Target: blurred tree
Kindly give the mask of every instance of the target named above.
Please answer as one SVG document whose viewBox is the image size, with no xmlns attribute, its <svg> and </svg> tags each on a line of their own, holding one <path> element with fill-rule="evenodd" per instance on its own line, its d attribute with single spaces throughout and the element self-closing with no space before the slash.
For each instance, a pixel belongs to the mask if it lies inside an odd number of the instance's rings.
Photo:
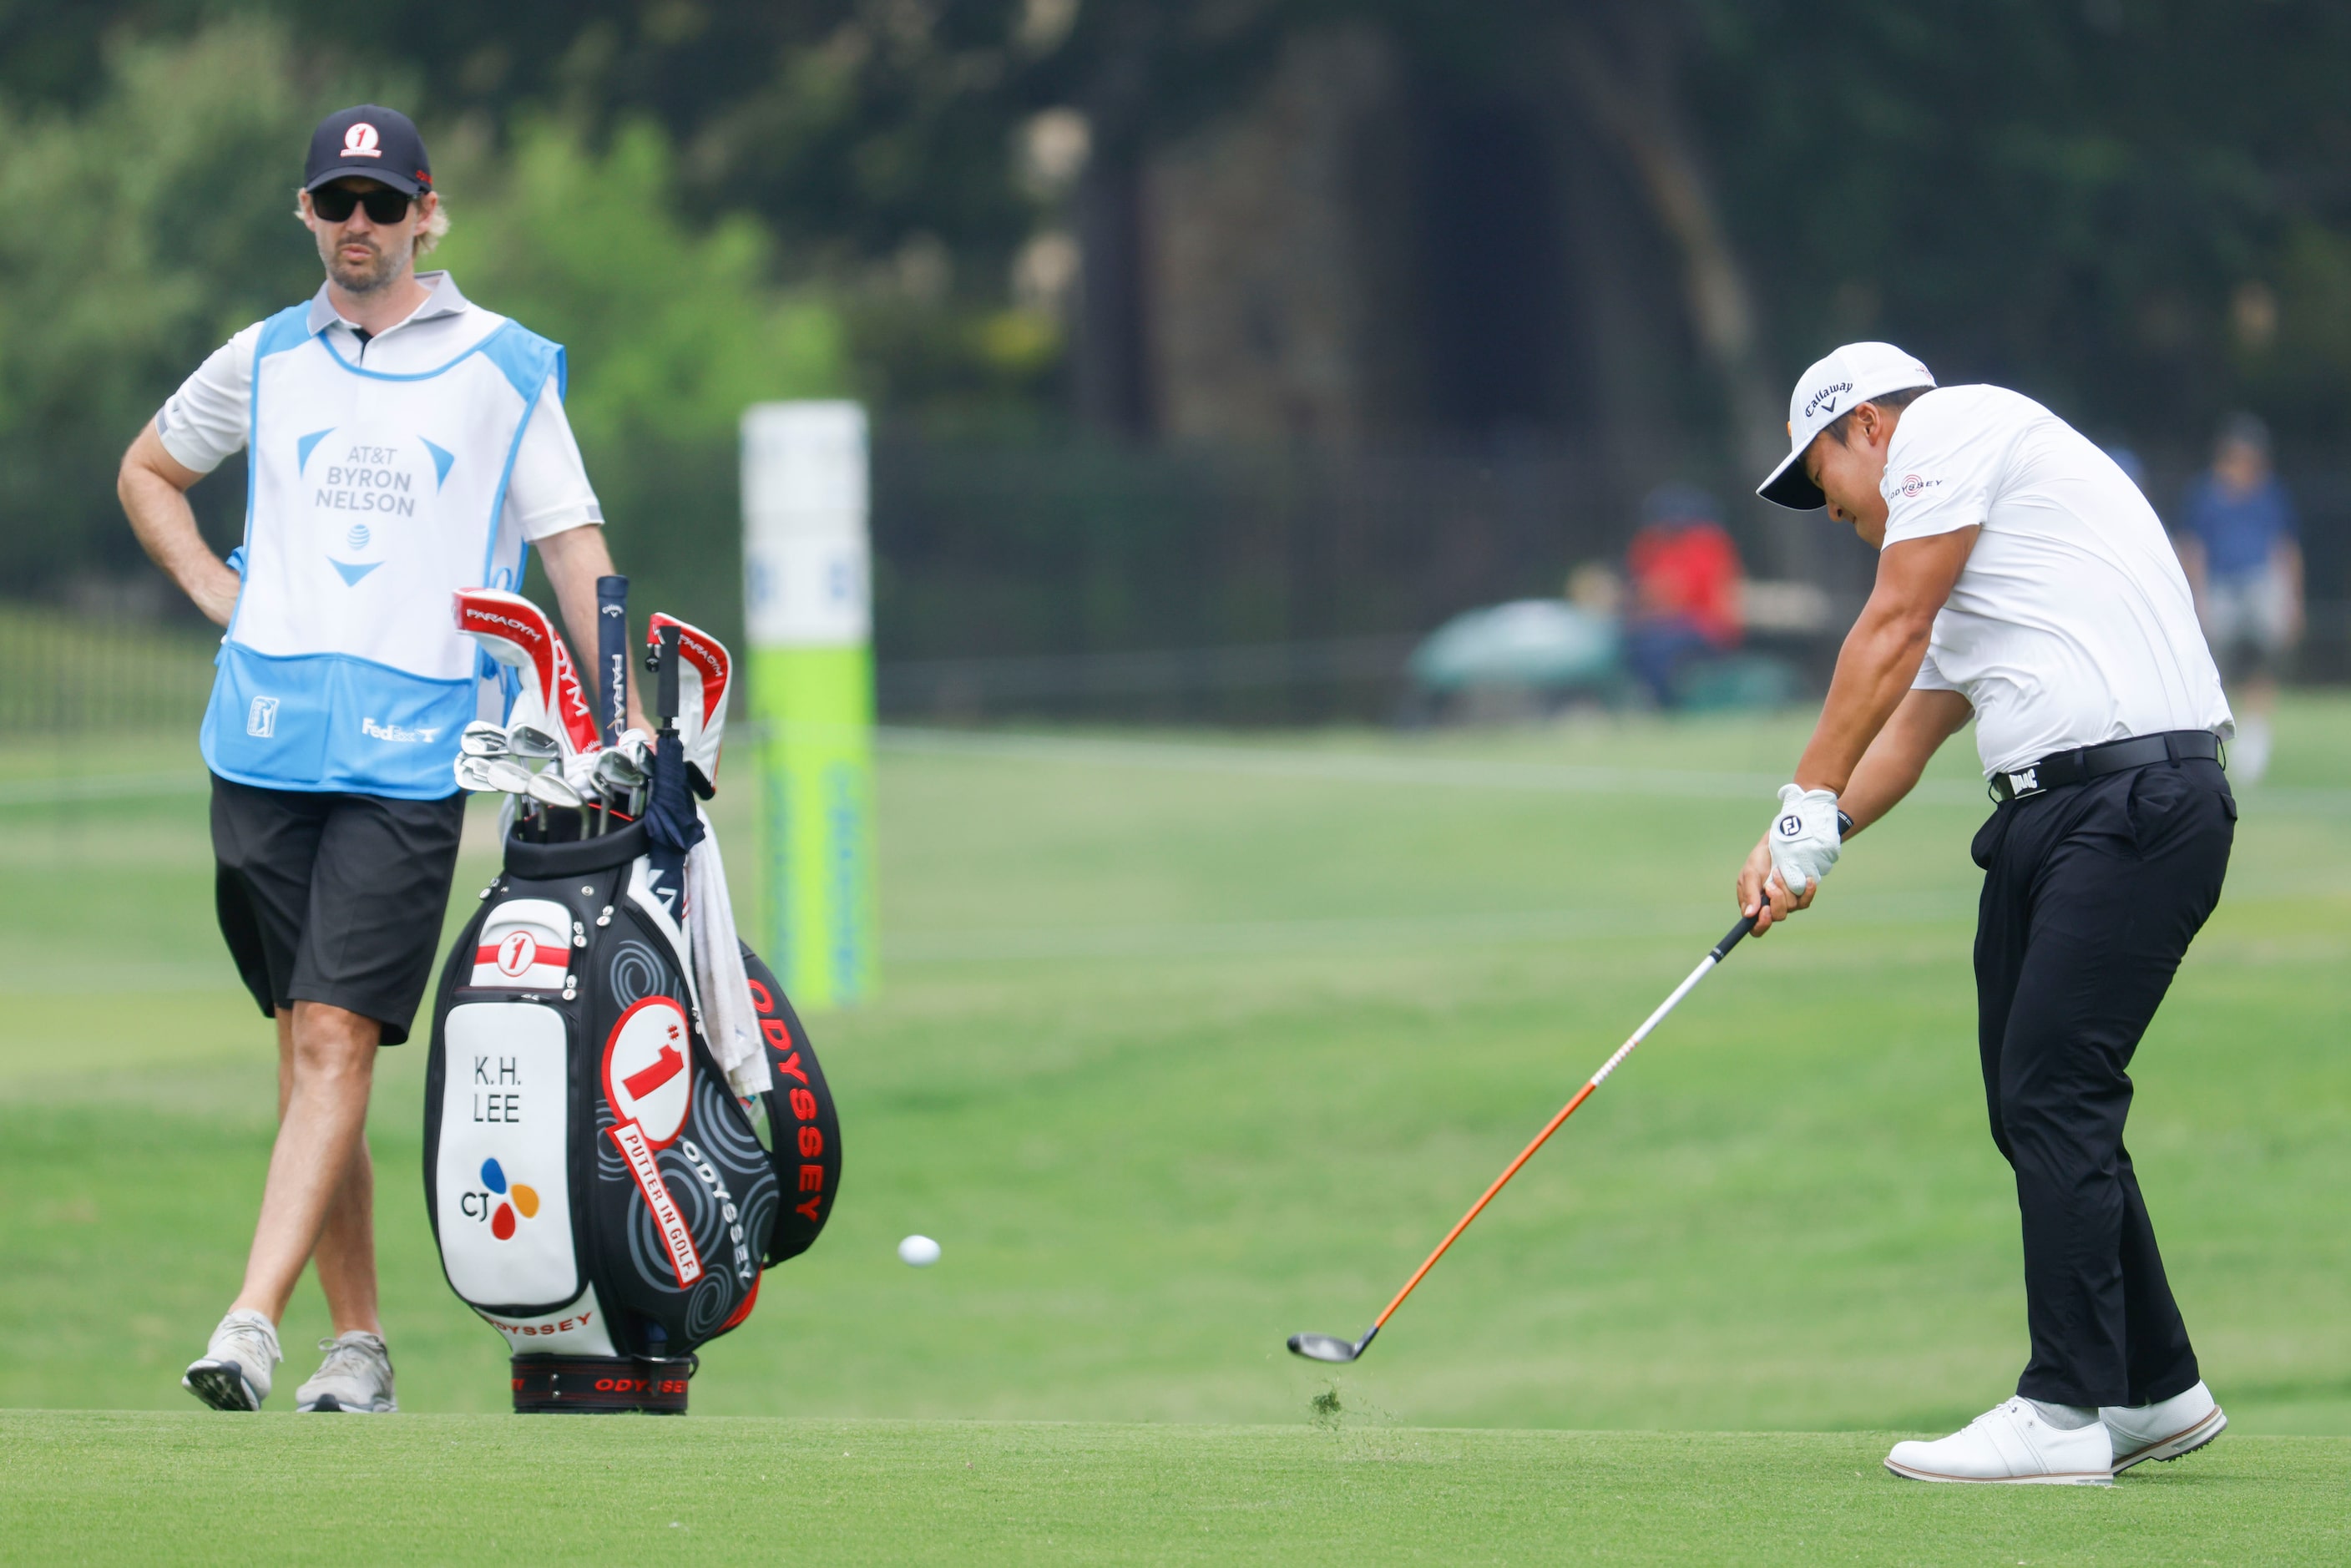
<svg viewBox="0 0 2351 1568">
<path fill-rule="evenodd" d="M 85 109 L 0 107 L 0 191 L 13 219 L 0 233 L 0 521 L 11 538 L 6 583 L 20 592 L 81 572 L 128 575 L 140 558 L 111 492 L 120 451 L 180 380 L 238 328 L 317 290 L 320 263 L 291 209 L 309 128 L 329 107 L 404 93 L 396 84 L 340 81 L 269 21 L 248 16 L 206 26 L 174 43 L 118 39 L 108 47 L 105 82 Z M 697 225 L 680 214 L 667 137 L 651 123 L 621 125 L 601 153 L 543 118 L 519 121 L 509 149 L 494 152 L 480 133 L 430 134 L 454 231 L 431 264 L 454 269 L 470 294 L 567 345 L 571 372 L 568 405 L 620 541 L 675 586 L 732 562 L 737 544 L 734 440 L 740 408 L 761 398 L 838 393 L 848 387 L 838 316 L 819 300 L 777 289 L 771 238 L 758 221 L 737 214 Z M 233 541 L 243 503 L 242 465 L 231 463 L 195 493 L 216 543 Z M 740 615 L 730 591 L 695 609 L 725 624 Z"/>
<path fill-rule="evenodd" d="M 52 107 L 0 107 L 0 198 L 11 218 L 0 230 L 0 516 L 11 542 L 5 568 L 16 587 L 51 583 L 75 570 L 126 571 L 140 557 L 112 496 L 120 450 L 178 381 L 238 327 L 315 289 L 319 273 L 315 248 L 290 213 L 304 144 L 321 86 L 267 24 L 248 20 L 219 24 L 178 45 L 117 40 L 86 113 Z M 227 486 L 213 485 L 201 498 L 218 522 Z"/>
<path fill-rule="evenodd" d="M 2148 439 L 2201 443 L 2220 412 L 2272 386 L 2297 385 L 2305 399 L 2268 408 L 2286 429 L 2337 441 L 2351 434 L 2351 360 L 2333 358 L 2318 325 L 2351 310 L 2343 273 L 2296 262 L 2317 254 L 2304 236 L 2344 235 L 2351 212 L 2351 117 L 2338 68 L 2351 47 L 2351 9 L 2314 0 L 2200 7 L 2126 0 L 1991 0 L 1973 5 L 1707 0 L 1697 95 L 1733 224 L 1755 261 L 1774 359 L 1792 369 L 1825 343 L 1861 335 L 1897 338 L 1951 379 L 1994 379 L 2029 388 L 2074 416 Z M 2274 290 L 2292 273 L 2262 345 L 2231 319 L 2246 285 Z M 2282 381 L 2254 376 L 2245 348 L 2265 349 L 2271 371 L 2301 361 Z"/>
<path fill-rule="evenodd" d="M 475 135 L 442 138 L 435 179 L 449 198 L 453 229 L 429 265 L 447 267 L 473 298 L 565 345 L 570 380 L 565 404 L 604 508 L 614 553 L 645 601 L 733 637 L 740 618 L 735 568 L 740 548 L 736 430 L 743 408 L 757 401 L 843 394 L 848 382 L 839 315 L 815 297 L 778 293 L 771 282 L 773 241 L 755 218 L 735 213 L 697 229 L 677 211 L 672 152 L 665 133 L 647 120 L 622 123 L 601 153 L 556 120 L 523 120 L 500 156 Z"/>
</svg>

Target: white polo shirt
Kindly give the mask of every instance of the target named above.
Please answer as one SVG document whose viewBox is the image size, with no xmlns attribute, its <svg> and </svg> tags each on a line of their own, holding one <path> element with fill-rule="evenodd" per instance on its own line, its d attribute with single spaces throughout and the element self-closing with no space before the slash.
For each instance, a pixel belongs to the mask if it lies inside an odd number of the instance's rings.
<svg viewBox="0 0 2351 1568">
<path fill-rule="evenodd" d="M 155 426 L 165 451 L 183 465 L 204 475 L 247 445 L 256 346 L 266 322 L 255 322 L 212 353 L 156 414 Z M 545 388 L 519 445 L 504 505 L 502 523 L 529 541 L 603 519 L 556 385 Z M 343 358 L 371 371 L 407 375 L 436 368 L 481 334 L 483 328 L 465 319 L 479 313 L 444 270 L 416 275 L 432 293 L 406 319 L 366 340 L 333 308 L 323 283 L 308 307 L 308 325 L 313 333 L 323 333 Z"/>
<path fill-rule="evenodd" d="M 2234 726 L 2180 566 L 2152 507 L 2105 452 L 2037 402 L 2004 388 L 1972 384 L 1929 391 L 1903 411 L 1890 443 L 1883 493 L 1888 504 L 1887 546 L 1979 525 L 1980 533 L 1934 629 L 1915 687 L 1961 691 L 1974 706 L 1979 756 L 1987 777 L 2022 768 L 2051 753 L 2135 736 L 2201 728 L 2230 738 Z"/>
</svg>

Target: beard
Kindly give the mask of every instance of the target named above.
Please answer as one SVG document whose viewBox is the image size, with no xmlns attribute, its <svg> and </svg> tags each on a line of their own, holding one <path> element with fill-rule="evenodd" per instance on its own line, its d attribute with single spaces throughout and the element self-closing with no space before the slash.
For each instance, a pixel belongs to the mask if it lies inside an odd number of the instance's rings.
<svg viewBox="0 0 2351 1568">
<path fill-rule="evenodd" d="M 386 288 L 401 275 L 405 256 L 387 250 L 374 238 L 329 242 L 322 233 L 319 241 L 319 253 L 330 280 L 352 295 L 367 296 Z M 341 256 L 342 245 L 352 243 L 368 244 L 372 253 L 367 263 L 353 265 Z"/>
</svg>

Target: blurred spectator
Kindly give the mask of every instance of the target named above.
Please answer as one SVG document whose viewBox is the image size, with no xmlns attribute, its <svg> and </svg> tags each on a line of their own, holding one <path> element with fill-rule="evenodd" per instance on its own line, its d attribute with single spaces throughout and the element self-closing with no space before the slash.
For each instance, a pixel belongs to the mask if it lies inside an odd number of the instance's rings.
<svg viewBox="0 0 2351 1568">
<path fill-rule="evenodd" d="M 1677 677 L 1689 661 L 1728 652 L 1740 641 L 1740 599 L 1742 570 L 1734 545 L 1720 525 L 1715 499 L 1693 486 L 1667 484 L 1651 492 L 1642 504 L 1642 523 L 1628 549 L 1627 565 L 1633 597 L 1625 634 L 1630 668 L 1660 707 L 1675 706 Z"/>
<path fill-rule="evenodd" d="M 2272 470 L 2270 432 L 2256 415 L 2240 413 L 2223 423 L 2211 469 L 2190 487 L 2185 501 L 2180 554 L 2208 641 L 2219 664 L 2238 722 L 2231 754 L 2231 769 L 2245 782 L 2259 781 L 2269 763 L 2278 679 L 2303 627 L 2303 563 L 2291 497 Z"/>
</svg>

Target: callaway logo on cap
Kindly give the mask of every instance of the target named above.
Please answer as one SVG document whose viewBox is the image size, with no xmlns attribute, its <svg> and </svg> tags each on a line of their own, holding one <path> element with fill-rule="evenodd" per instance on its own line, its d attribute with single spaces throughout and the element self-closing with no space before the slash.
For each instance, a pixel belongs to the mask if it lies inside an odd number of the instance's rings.
<svg viewBox="0 0 2351 1568">
<path fill-rule="evenodd" d="M 337 112 L 319 122 L 311 138 L 304 176 L 304 188 L 309 191 L 346 176 L 363 176 L 413 196 L 433 189 L 433 179 L 425 149 L 415 125 L 401 111 L 375 105 L 361 105 Z"/>
<path fill-rule="evenodd" d="M 1856 342 L 1841 347 L 1811 367 L 1800 379 L 1791 398 L 1789 418 L 1790 453 L 1756 490 L 1761 497 L 1792 509 L 1807 510 L 1823 507 L 1827 499 L 1804 473 L 1802 456 L 1822 431 L 1857 404 L 1892 392 L 1938 384 L 1922 361 L 1892 345 L 1881 342 Z"/>
</svg>

